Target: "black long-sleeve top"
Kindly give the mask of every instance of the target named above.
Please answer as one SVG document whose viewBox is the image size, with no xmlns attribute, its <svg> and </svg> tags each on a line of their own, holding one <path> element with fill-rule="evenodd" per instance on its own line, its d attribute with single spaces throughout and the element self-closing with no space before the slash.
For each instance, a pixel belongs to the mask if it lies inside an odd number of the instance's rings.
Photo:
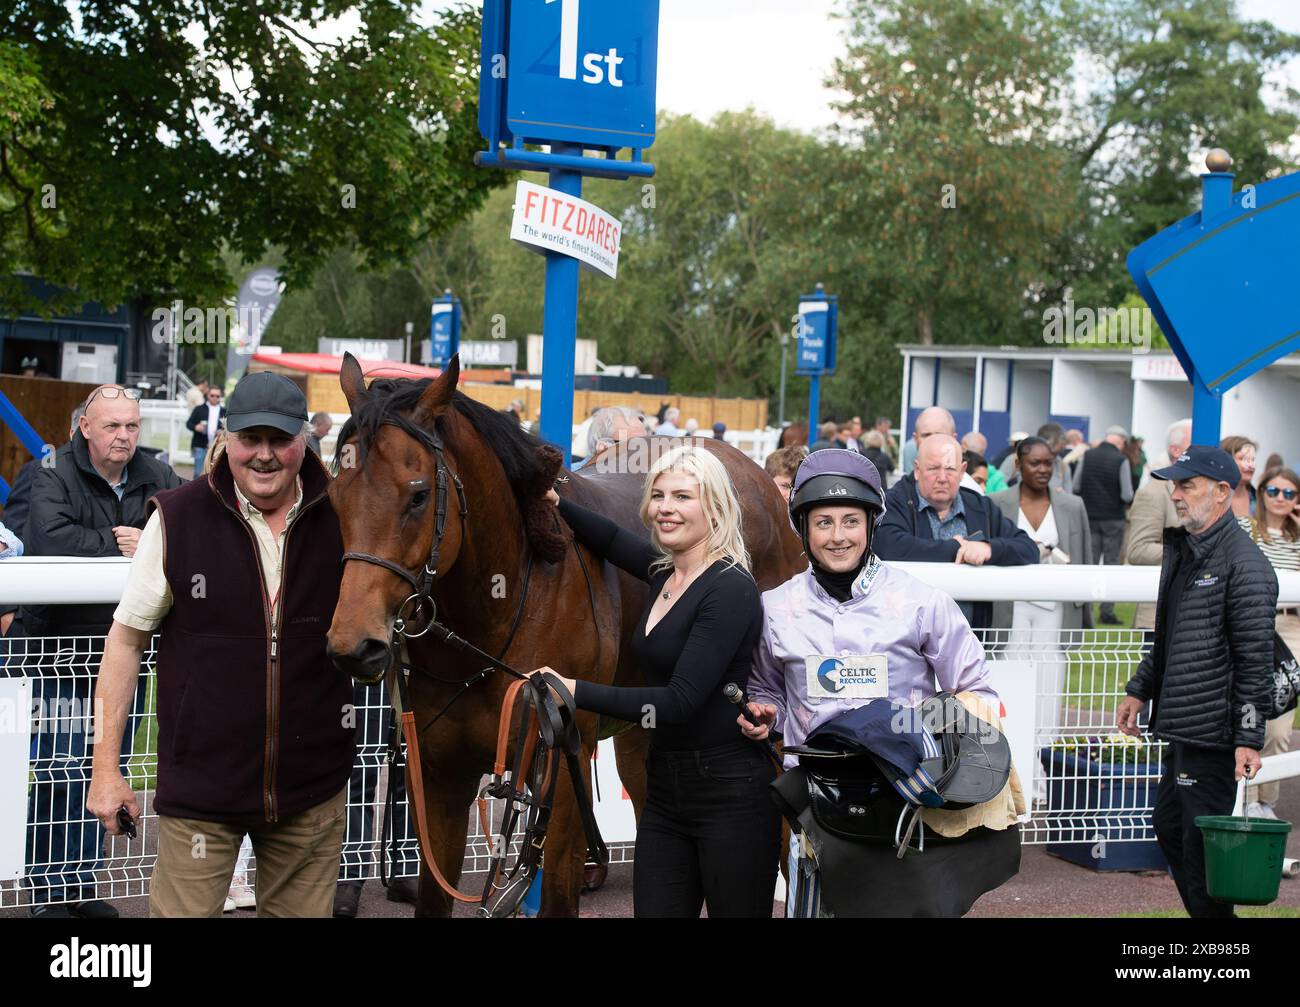
<svg viewBox="0 0 1300 1007">
<path fill-rule="evenodd" d="M 562 498 L 559 511 L 581 543 L 625 571 L 650 584 L 651 591 L 631 641 L 646 683 L 645 687 L 617 687 L 576 680 L 575 700 L 579 708 L 654 727 L 653 746 L 663 750 L 696 750 L 741 742 L 736 709 L 722 694 L 727 683 L 745 684 L 750 674 L 752 653 L 762 630 L 762 606 L 757 586 L 748 571 L 724 559 L 716 561 L 694 580 L 647 635 L 646 622 L 654 601 L 663 590 L 671 569 L 651 573 L 649 567 L 660 555 L 651 543 L 594 512 Z"/>
</svg>

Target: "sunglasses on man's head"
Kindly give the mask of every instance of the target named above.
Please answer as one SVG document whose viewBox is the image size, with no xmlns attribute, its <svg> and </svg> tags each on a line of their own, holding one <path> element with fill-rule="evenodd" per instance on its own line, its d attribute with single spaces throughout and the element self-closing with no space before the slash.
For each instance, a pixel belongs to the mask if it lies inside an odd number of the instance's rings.
<svg viewBox="0 0 1300 1007">
<path fill-rule="evenodd" d="M 1297 490 L 1293 489 L 1284 489 L 1280 487 L 1272 486 L 1267 486 L 1264 491 L 1268 497 L 1275 498 L 1280 495 L 1287 501 L 1294 501 L 1297 495 Z"/>
<path fill-rule="evenodd" d="M 130 400 L 139 400 L 142 392 L 137 388 L 125 388 L 118 386 L 106 386 L 95 390 L 87 401 L 87 406 L 98 396 L 108 399 L 115 399 L 122 396 Z"/>
</svg>

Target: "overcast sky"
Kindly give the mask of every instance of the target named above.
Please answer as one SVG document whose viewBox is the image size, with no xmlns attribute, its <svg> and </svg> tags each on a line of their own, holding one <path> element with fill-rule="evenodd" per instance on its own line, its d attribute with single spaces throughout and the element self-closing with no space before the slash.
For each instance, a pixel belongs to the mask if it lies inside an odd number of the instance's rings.
<svg viewBox="0 0 1300 1007">
<path fill-rule="evenodd" d="M 658 105 L 661 110 L 689 113 L 706 120 L 719 111 L 751 106 L 787 127 L 817 129 L 833 123 L 834 116 L 828 105 L 833 95 L 823 86 L 834 57 L 842 50 L 841 25 L 831 14 L 843 6 L 835 0 L 661 0 Z M 1239 0 L 1239 9 L 1248 19 L 1267 20 L 1285 30 L 1300 34 L 1300 3 L 1295 0 Z M 1297 60 L 1285 73 L 1293 86 L 1300 87 L 1300 64 Z"/>
<path fill-rule="evenodd" d="M 830 124 L 835 118 L 828 105 L 832 95 L 823 85 L 833 59 L 842 49 L 841 23 L 830 16 L 843 4 L 830 0 L 661 0 L 660 57 L 658 107 L 706 118 L 723 109 L 739 109 L 751 105 L 788 127 L 817 128 Z M 1239 0 L 1239 8 L 1246 19 L 1270 21 L 1281 29 L 1300 34 L 1300 3 L 1295 0 Z M 1286 77 L 1300 89 L 1300 60 L 1289 65 Z"/>
</svg>

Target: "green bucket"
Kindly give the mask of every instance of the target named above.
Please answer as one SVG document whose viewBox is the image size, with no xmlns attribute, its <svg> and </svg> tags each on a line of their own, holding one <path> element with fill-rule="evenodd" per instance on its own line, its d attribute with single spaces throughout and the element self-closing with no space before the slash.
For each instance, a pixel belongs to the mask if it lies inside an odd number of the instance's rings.
<svg viewBox="0 0 1300 1007">
<path fill-rule="evenodd" d="M 1212 898 L 1227 903 L 1245 905 L 1265 905 L 1275 901 L 1278 896 L 1287 836 L 1291 829 L 1290 822 L 1271 819 L 1228 816 L 1197 816 L 1194 824 L 1203 831 L 1207 891 Z"/>
</svg>

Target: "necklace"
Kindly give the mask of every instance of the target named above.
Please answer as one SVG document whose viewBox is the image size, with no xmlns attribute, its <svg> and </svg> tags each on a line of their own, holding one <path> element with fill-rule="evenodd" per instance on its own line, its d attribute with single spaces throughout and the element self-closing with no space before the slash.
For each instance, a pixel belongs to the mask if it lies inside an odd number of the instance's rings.
<svg viewBox="0 0 1300 1007">
<path fill-rule="evenodd" d="M 703 569 L 707 564 L 707 560 L 706 563 L 702 564 L 693 570 L 683 582 L 681 587 L 678 593 L 684 589 L 699 571 Z M 665 589 L 661 596 L 665 600 L 671 600 L 673 593 L 671 590 Z M 664 586 L 667 588 L 667 584 Z"/>
</svg>

